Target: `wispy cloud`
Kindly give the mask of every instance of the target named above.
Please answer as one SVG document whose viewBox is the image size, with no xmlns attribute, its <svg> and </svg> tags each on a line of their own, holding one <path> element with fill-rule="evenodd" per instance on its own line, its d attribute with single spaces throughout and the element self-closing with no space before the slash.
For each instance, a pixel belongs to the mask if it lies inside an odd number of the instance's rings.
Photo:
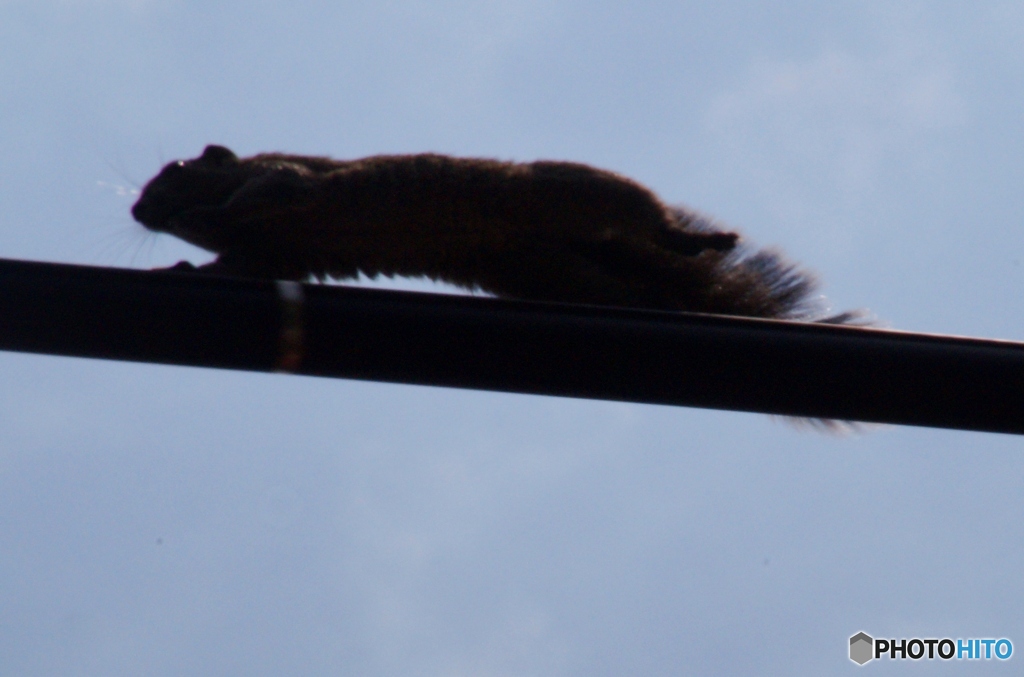
<svg viewBox="0 0 1024 677">
<path fill-rule="evenodd" d="M 865 199 L 878 185 L 889 160 L 920 155 L 931 137 L 968 121 L 969 108 L 957 89 L 955 75 L 932 50 L 910 41 L 889 41 L 891 47 L 872 54 L 835 49 L 825 50 L 805 60 L 761 60 L 752 62 L 740 81 L 714 98 L 705 112 L 705 129 L 735 165 L 752 174 L 754 184 L 774 194 L 790 219 L 805 199 L 796 181 L 791 183 L 787 176 L 818 176 L 812 189 L 831 202 L 849 203 Z"/>
</svg>

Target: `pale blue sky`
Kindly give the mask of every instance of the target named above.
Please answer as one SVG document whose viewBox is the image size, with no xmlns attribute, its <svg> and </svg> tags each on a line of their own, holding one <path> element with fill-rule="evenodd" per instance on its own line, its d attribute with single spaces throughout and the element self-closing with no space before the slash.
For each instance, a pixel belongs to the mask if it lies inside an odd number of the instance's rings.
<svg viewBox="0 0 1024 677">
<path fill-rule="evenodd" d="M 1017 437 L 892 427 L 843 438 L 809 432 L 757 415 L 105 362 L 0 353 L 0 675 L 810 675 L 965 670 L 1011 674 L 1018 663 L 854 666 L 846 657 L 847 638 L 858 631 L 893 637 L 1008 637 L 1023 652 L 1024 440 Z M 148 268 L 209 255 L 168 238 L 148 235 L 130 219 L 131 191 L 171 159 L 194 156 L 214 141 L 244 154 L 273 150 L 353 157 L 372 153 L 430 151 L 525 160 L 548 158 L 592 163 L 637 178 L 667 199 L 700 208 L 820 273 L 835 309 L 867 307 L 895 328 L 1024 340 L 1024 124 L 1024 5 L 1017 2 L 540 2 L 209 2 L 160 0 L 0 0 L 0 257 Z"/>
</svg>

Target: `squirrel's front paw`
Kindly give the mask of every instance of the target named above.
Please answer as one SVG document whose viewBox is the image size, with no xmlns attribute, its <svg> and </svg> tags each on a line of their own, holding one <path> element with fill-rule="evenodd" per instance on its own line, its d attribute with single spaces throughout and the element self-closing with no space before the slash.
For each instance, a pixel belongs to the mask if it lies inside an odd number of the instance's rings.
<svg viewBox="0 0 1024 677">
<path fill-rule="evenodd" d="M 196 266 L 190 262 L 182 260 L 170 267 L 155 268 L 151 270 L 155 272 L 173 271 L 182 272 L 194 272 L 198 270 Z"/>
<path fill-rule="evenodd" d="M 199 274 L 223 274 L 227 273 L 223 265 L 216 260 L 200 266 L 197 266 L 188 261 L 182 260 L 170 267 L 158 268 L 153 269 L 154 272 L 179 272 Z"/>
</svg>

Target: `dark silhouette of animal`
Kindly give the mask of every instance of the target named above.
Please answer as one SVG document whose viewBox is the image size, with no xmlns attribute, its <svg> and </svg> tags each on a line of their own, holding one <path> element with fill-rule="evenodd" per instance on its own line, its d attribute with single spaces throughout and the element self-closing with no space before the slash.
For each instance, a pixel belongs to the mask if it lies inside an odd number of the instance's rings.
<svg viewBox="0 0 1024 677">
<path fill-rule="evenodd" d="M 148 229 L 166 232 L 219 255 L 201 271 L 277 279 L 350 278 L 358 275 L 424 277 L 509 298 L 846 323 L 853 315 L 824 316 L 814 291 L 814 279 L 772 251 L 746 251 L 736 233 L 721 230 L 709 219 L 686 208 L 666 205 L 646 187 L 617 174 L 577 163 L 547 161 L 519 163 L 428 154 L 374 156 L 350 161 L 272 153 L 240 158 L 223 146 L 210 145 L 195 159 L 172 162 L 146 185 L 131 214 Z"/>
</svg>

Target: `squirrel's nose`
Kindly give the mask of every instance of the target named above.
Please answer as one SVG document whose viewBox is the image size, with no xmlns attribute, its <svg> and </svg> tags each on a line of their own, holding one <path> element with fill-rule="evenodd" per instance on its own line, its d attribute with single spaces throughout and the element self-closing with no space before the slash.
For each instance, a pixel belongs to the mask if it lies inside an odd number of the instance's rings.
<svg viewBox="0 0 1024 677">
<path fill-rule="evenodd" d="M 158 211 L 150 201 L 144 198 L 140 198 L 131 208 L 131 214 L 136 221 L 149 228 L 154 228 L 158 225 L 159 217 Z"/>
</svg>

